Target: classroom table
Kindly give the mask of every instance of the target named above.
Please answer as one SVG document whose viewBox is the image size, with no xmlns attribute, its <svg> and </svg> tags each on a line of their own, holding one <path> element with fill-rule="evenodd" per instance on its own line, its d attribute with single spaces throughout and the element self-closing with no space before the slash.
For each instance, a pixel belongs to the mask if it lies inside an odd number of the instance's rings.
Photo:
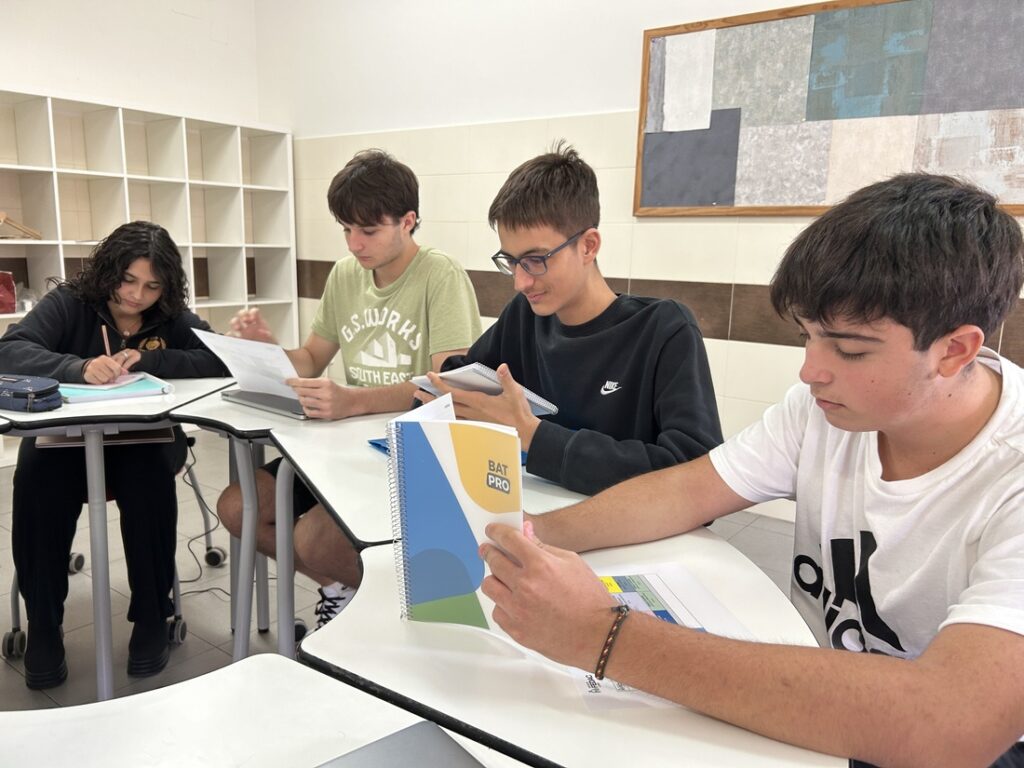
<svg viewBox="0 0 1024 768">
<path fill-rule="evenodd" d="M 269 436 L 284 458 L 277 479 L 278 593 L 279 626 L 285 626 L 294 614 L 294 596 L 291 560 L 285 561 L 282 552 L 291 557 L 291 519 L 290 466 L 323 502 L 325 508 L 360 551 L 367 547 L 390 543 L 393 539 L 391 509 L 387 483 L 387 457 L 383 452 L 371 446 L 367 440 L 385 437 L 387 422 L 400 413 L 384 413 L 328 422 L 317 420 L 297 421 L 274 428 Z M 568 505 L 585 497 L 524 471 L 523 494 L 524 507 L 535 514 Z M 279 653 L 294 657 L 294 644 L 291 638 L 279 633 Z"/>
<path fill-rule="evenodd" d="M 167 418 L 171 410 L 228 386 L 233 380 L 222 378 L 173 380 L 174 392 L 165 395 L 68 404 L 52 411 L 35 413 L 3 411 L 4 418 L 10 423 L 8 434 L 20 437 L 33 437 L 44 435 L 82 436 L 85 447 L 89 513 L 91 573 L 97 668 L 97 694 L 99 700 L 109 699 L 113 695 L 111 606 L 107 541 L 106 494 L 103 443 L 103 435 L 169 426 L 174 424 Z"/>
<path fill-rule="evenodd" d="M 26 766 L 74 765 L 78 768 L 118 766 L 226 766 L 311 768 L 419 721 L 414 715 L 275 654 L 260 654 L 201 676 L 158 689 L 103 702 L 62 708 L 0 713 L 0 753 L 14 763 Z M 476 758 L 488 765 L 508 765 L 497 754 L 456 737 Z M 261 702 L 258 706 L 238 706 L 246 702 Z"/>
<path fill-rule="evenodd" d="M 256 554 L 256 532 L 258 517 L 258 503 L 254 471 L 253 448 L 269 444 L 272 430 L 301 420 L 222 399 L 223 392 L 216 392 L 174 410 L 170 415 L 173 420 L 198 426 L 228 439 L 235 462 L 242 499 L 242 529 L 237 550 L 233 545 L 231 595 L 234 636 L 233 657 L 235 661 L 245 658 L 249 651 L 249 628 L 251 624 L 254 574 L 258 585 L 266 585 L 266 560 Z M 262 631 L 269 625 L 264 591 L 258 605 L 258 628 Z M 283 551 L 291 552 L 291 526 L 286 527 L 289 544 Z M 284 588 L 294 578 L 289 569 Z M 293 615 L 288 618 L 288 625 L 295 620 Z M 284 569 L 279 568 L 279 580 Z M 279 593 L 283 587 L 279 581 Z"/>
<path fill-rule="evenodd" d="M 392 547 L 377 547 L 363 551 L 364 583 L 344 612 L 300 643 L 300 661 L 531 765 L 618 766 L 636 764 L 688 764 L 706 766 L 846 766 L 846 761 L 777 742 L 674 705 L 623 707 L 594 712 L 587 704 L 568 670 L 491 633 L 461 626 L 400 620 Z M 776 642 L 814 646 L 813 637 L 795 609 L 772 581 L 732 546 L 704 528 L 671 539 L 585 554 L 585 558 L 595 569 L 622 564 L 682 563 L 756 638 Z"/>
</svg>

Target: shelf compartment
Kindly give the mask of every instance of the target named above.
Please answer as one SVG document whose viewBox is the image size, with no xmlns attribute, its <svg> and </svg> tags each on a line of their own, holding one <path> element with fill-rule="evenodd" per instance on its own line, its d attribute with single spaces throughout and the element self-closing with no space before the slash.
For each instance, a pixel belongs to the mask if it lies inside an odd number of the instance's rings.
<svg viewBox="0 0 1024 768">
<path fill-rule="evenodd" d="M 217 182 L 238 185 L 241 180 L 240 143 L 238 127 L 194 120 L 185 120 L 188 178 L 192 180 Z"/>
<path fill-rule="evenodd" d="M 8 92 L 0 92 L 0 164 L 53 168 L 52 148 L 50 140 L 50 121 L 48 100 L 44 97 Z"/>
<path fill-rule="evenodd" d="M 241 128 L 242 184 L 275 188 L 287 188 L 289 184 L 289 148 L 287 135 L 253 129 Z"/>
<path fill-rule="evenodd" d="M 124 156 L 120 110 L 115 107 L 53 99 L 52 104 L 56 166 L 61 169 L 72 169 L 118 174 L 124 174 Z"/>
<path fill-rule="evenodd" d="M 266 248 L 258 249 L 246 248 L 247 291 L 250 302 L 288 300 L 295 295 L 295 268 L 288 248 Z"/>
<path fill-rule="evenodd" d="M 16 283 L 31 289 L 40 296 L 53 286 L 47 283 L 49 278 L 53 277 L 59 280 L 62 276 L 59 245 L 53 244 L 20 243 L 12 244 L 0 240 L 0 270 L 11 272 Z"/>
<path fill-rule="evenodd" d="M 2 169 L 0 173 L 0 209 L 20 224 L 38 231 L 44 240 L 56 240 L 58 235 L 56 209 L 54 200 L 53 177 L 52 172 Z M 2 233 L 12 235 L 18 234 L 5 226 Z M 25 239 L 19 236 L 15 239 Z"/>
<path fill-rule="evenodd" d="M 176 117 L 132 110 L 123 110 L 126 169 L 128 174 L 171 179 L 186 179 L 186 157 L 184 119 Z"/>
<path fill-rule="evenodd" d="M 129 220 L 144 220 L 158 223 L 166 229 L 179 247 L 189 242 L 188 212 L 186 187 L 184 182 L 145 182 L 132 180 L 128 182 Z"/>
<path fill-rule="evenodd" d="M 216 303 L 244 303 L 246 292 L 245 272 L 243 258 L 243 250 L 239 248 L 192 247 L 193 289 L 197 305 Z"/>
<path fill-rule="evenodd" d="M 58 194 L 60 209 L 62 239 L 74 241 L 95 241 L 103 239 L 114 229 L 127 221 L 127 204 L 124 177 L 97 177 L 58 173 Z"/>
<path fill-rule="evenodd" d="M 189 191 L 190 203 L 192 242 L 234 245 L 239 245 L 243 243 L 242 197 L 239 188 L 212 188 L 191 186 Z"/>
<path fill-rule="evenodd" d="M 290 242 L 290 229 L 289 196 L 287 192 L 246 190 L 243 194 L 244 202 L 245 243 L 278 246 L 284 246 Z"/>
</svg>

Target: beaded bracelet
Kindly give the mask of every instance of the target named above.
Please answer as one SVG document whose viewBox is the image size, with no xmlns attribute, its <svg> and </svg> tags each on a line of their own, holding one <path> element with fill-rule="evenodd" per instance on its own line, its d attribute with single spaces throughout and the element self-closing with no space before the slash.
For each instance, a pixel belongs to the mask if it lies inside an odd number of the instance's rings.
<svg viewBox="0 0 1024 768">
<path fill-rule="evenodd" d="M 598 659 L 594 675 L 597 680 L 604 679 L 606 666 L 611 652 L 622 625 L 630 611 L 629 605 L 621 604 L 609 609 L 617 614 L 610 629 Z"/>
</svg>

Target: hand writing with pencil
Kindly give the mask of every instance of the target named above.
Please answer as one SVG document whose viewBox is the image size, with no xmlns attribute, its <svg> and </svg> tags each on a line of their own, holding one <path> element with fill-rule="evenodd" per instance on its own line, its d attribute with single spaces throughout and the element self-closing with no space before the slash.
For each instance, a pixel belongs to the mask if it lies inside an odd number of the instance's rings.
<svg viewBox="0 0 1024 768">
<path fill-rule="evenodd" d="M 86 363 L 82 373 L 87 384 L 109 384 L 120 376 L 129 372 L 132 367 L 138 363 L 141 358 L 141 353 L 136 349 L 125 349 L 115 353 L 111 352 L 106 326 L 100 326 L 104 342 L 105 354 L 93 358 Z"/>
</svg>

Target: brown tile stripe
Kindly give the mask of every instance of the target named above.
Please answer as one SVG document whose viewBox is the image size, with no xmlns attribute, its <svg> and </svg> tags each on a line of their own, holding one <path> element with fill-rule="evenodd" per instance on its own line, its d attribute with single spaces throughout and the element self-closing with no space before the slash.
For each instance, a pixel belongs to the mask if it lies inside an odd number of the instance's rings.
<svg viewBox="0 0 1024 768">
<path fill-rule="evenodd" d="M 615 291 L 680 300 L 693 311 L 706 338 L 796 346 L 801 342 L 792 324 L 778 317 L 770 305 L 767 286 L 758 285 L 646 280 L 631 280 L 610 278 L 609 283 Z M 511 280 L 497 272 L 478 270 L 467 270 L 475 289 L 482 316 L 496 317 L 514 294 Z M 1002 335 L 1000 353 L 1019 364 L 1024 366 L 1024 299 L 1007 318 Z M 306 298 L 320 298 L 332 262 L 299 260 L 298 265 L 299 295 Z M 1000 343 L 998 337 L 989 341 L 994 346 Z"/>
<path fill-rule="evenodd" d="M 733 340 L 791 346 L 803 346 L 795 323 L 791 320 L 784 320 L 777 315 L 771 305 L 768 286 L 760 285 L 736 284 L 733 293 L 732 316 L 729 339 Z"/>
<path fill-rule="evenodd" d="M 684 304 L 694 313 L 704 338 L 728 339 L 730 304 L 732 289 L 732 284 L 633 279 L 629 283 L 628 291 L 633 295 L 672 299 Z"/>
<path fill-rule="evenodd" d="M 335 262 L 328 261 L 306 260 L 299 259 L 297 263 L 297 293 L 300 298 L 321 299 L 328 275 Z"/>
<path fill-rule="evenodd" d="M 512 278 L 496 271 L 478 270 L 466 270 L 475 290 L 481 315 L 485 317 L 496 317 L 501 313 L 502 309 L 515 295 Z"/>
</svg>

